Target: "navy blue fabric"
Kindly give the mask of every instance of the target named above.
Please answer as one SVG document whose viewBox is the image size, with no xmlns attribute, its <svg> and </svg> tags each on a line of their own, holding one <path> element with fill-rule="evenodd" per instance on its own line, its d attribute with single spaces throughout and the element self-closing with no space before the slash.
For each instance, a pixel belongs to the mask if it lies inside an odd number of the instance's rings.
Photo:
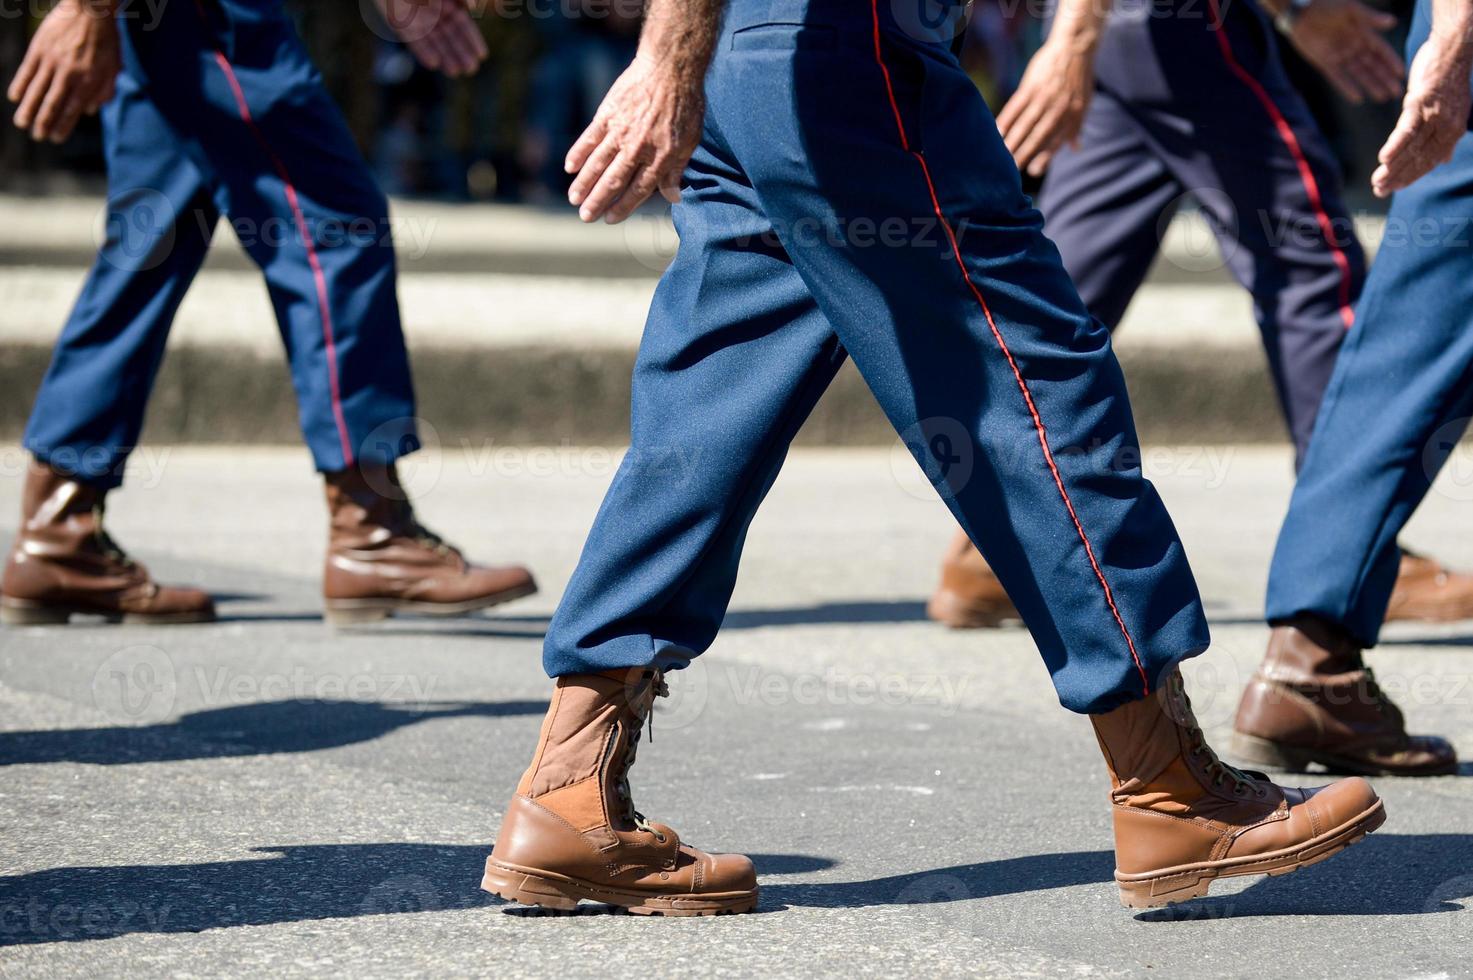
<svg viewBox="0 0 1473 980">
<path fill-rule="evenodd" d="M 634 374 L 632 448 L 612 484 L 546 639 L 544 664 L 551 676 L 629 666 L 681 667 L 710 646 L 725 615 L 748 525 L 779 470 L 791 439 L 846 356 L 851 357 L 905 443 L 996 570 L 1029 626 L 1065 707 L 1096 712 L 1139 697 L 1176 663 L 1205 649 L 1209 637 L 1195 583 L 1173 526 L 1153 486 L 1140 475 L 1138 444 L 1123 381 L 1104 327 L 1088 315 L 1047 238 L 981 97 L 948 49 L 949 34 L 895 16 L 900 3 L 853 0 L 733 0 L 710 74 L 706 128 L 674 214 L 681 245 L 653 300 Z"/>
<path fill-rule="evenodd" d="M 1076 150 L 1065 146 L 1053 161 L 1038 200 L 1046 226 L 1089 309 L 1112 329 L 1118 324 L 1156 256 L 1166 224 L 1187 193 L 1194 197 L 1215 233 L 1232 275 L 1249 291 L 1281 406 L 1301 460 L 1347 326 L 1344 311 L 1353 306 L 1363 284 L 1366 264 L 1342 196 L 1339 168 L 1308 110 L 1282 70 L 1271 26 L 1252 0 L 1234 0 L 1217 7 L 1212 0 L 1121 0 L 1104 33 L 1096 62 L 1097 88 Z"/>
<path fill-rule="evenodd" d="M 1393 197 L 1387 227 L 1358 308 L 1357 321 L 1340 354 L 1274 556 L 1268 584 L 1267 617 L 1275 620 L 1310 611 L 1340 624 L 1367 645 L 1376 643 L 1400 563 L 1396 539 L 1467 427 L 1473 404 L 1473 270 L 1468 259 L 1473 225 L 1473 135 L 1460 139 L 1453 158 Z M 1428 2 L 1420 0 L 1408 42 L 1408 60 L 1429 34 Z"/>
<path fill-rule="evenodd" d="M 222 213 L 263 273 L 292 368 L 302 430 L 319 470 L 340 470 L 353 459 L 386 461 L 416 448 L 413 393 L 395 294 L 395 265 L 385 200 L 277 0 L 191 0 L 157 6 L 156 17 L 143 5 L 128 5 L 121 16 L 125 64 L 115 97 L 102 112 L 109 181 L 107 236 L 56 346 L 25 435 L 25 446 L 38 457 L 103 487 L 119 484 L 127 455 L 138 441 L 147 400 L 177 308 L 200 266 Z"/>
</svg>

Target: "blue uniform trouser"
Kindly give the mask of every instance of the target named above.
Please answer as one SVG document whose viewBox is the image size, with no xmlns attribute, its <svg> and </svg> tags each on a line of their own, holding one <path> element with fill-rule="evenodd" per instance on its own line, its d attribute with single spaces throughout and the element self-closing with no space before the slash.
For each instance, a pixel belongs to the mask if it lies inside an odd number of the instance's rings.
<svg viewBox="0 0 1473 980">
<path fill-rule="evenodd" d="M 1215 233 L 1231 274 L 1249 291 L 1284 415 L 1301 459 L 1364 278 L 1365 261 L 1342 197 L 1339 170 L 1310 113 L 1282 70 L 1271 25 L 1252 1 L 1120 0 L 1103 36 L 1096 61 L 1096 90 L 1076 149 L 1065 147 L 1054 159 L 1038 200 L 1047 228 L 1090 311 L 1113 330 L 1156 258 L 1164 228 L 1185 195 L 1191 194 Z"/>
<path fill-rule="evenodd" d="M 1357 321 L 1340 354 L 1274 556 L 1268 584 L 1267 615 L 1272 621 L 1308 611 L 1338 623 L 1368 646 L 1376 642 L 1395 581 L 1400 555 L 1395 541 L 1466 428 L 1473 408 L 1473 266 L 1467 253 L 1473 242 L 1473 135 L 1461 138 L 1453 159 L 1394 196 L 1382 242 L 1358 308 Z M 1408 41 L 1408 60 L 1428 35 L 1428 3 L 1420 1 Z"/>
<path fill-rule="evenodd" d="M 683 201 L 674 210 L 680 249 L 655 294 L 634 374 L 632 445 L 603 503 L 575 574 L 547 632 L 545 665 L 551 675 L 633 666 L 681 667 L 710 645 L 727 609 L 747 528 L 780 468 L 790 441 L 847 355 L 852 358 L 890 420 L 1017 603 L 1067 708 L 1101 711 L 1154 690 L 1162 673 L 1207 646 L 1208 634 L 1194 579 L 1163 503 L 1139 469 L 1139 450 L 1125 387 L 1105 328 L 1087 314 L 1028 200 L 984 102 L 941 38 L 895 21 L 900 4 L 884 0 L 732 0 L 708 80 L 705 137 L 686 174 Z"/>
<path fill-rule="evenodd" d="M 416 447 L 413 395 L 395 293 L 395 265 L 385 199 L 277 0 L 188 0 L 158 6 L 156 17 L 143 5 L 127 5 L 119 16 L 125 64 L 114 98 L 102 112 L 109 181 L 106 239 L 57 344 L 25 434 L 25 446 L 38 457 L 82 479 L 109 487 L 120 483 L 125 459 L 138 440 L 147 400 L 176 310 L 204 258 L 222 212 L 263 273 L 291 364 L 302 429 L 319 470 L 340 470 L 356 459 L 385 462 Z"/>
</svg>

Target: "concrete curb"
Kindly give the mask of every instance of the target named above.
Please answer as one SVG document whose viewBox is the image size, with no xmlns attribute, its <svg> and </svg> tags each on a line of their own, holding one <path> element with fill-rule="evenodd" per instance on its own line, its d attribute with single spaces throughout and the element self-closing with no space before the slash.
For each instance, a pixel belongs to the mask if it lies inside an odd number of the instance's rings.
<svg viewBox="0 0 1473 980">
<path fill-rule="evenodd" d="M 629 372 L 654 283 L 677 244 L 667 216 L 652 212 L 621 226 L 584 226 L 568 211 L 395 201 L 393 207 L 405 332 L 414 357 L 422 417 L 445 442 L 622 444 L 627 438 Z M 1281 442 L 1285 438 L 1246 293 L 1228 279 L 1206 224 L 1194 215 L 1179 215 L 1164 232 L 1161 257 L 1115 340 L 1128 380 L 1146 442 Z M 155 442 L 291 444 L 298 440 L 295 406 L 263 282 L 229 231 L 221 229 L 203 273 L 181 309 L 150 413 L 146 437 Z M 33 199 L 0 195 L 6 219 L 0 235 L 0 382 L 9 395 L 0 406 L 0 437 L 19 436 L 57 331 L 90 263 L 102 228 L 102 200 L 84 197 Z M 846 368 L 799 438 L 808 445 L 888 444 L 894 435 L 852 368 Z M 1369 219 L 1360 228 L 1368 243 L 1378 239 L 1381 226 Z"/>
<path fill-rule="evenodd" d="M 571 209 L 479 204 L 451 204 L 397 199 L 391 203 L 392 237 L 400 267 L 406 272 L 497 273 L 525 275 L 569 274 L 587 278 L 653 278 L 663 271 L 678 244 L 666 207 L 651 207 L 619 225 L 582 224 Z M 33 197 L 0 194 L 0 212 L 7 218 L 0 228 L 0 266 L 43 265 L 85 268 L 91 264 L 105 231 L 105 199 L 85 196 Z M 1178 213 L 1161 232 L 1161 258 L 1153 273 L 1153 281 L 1203 285 L 1228 281 L 1212 230 L 1197 212 Z M 237 270 L 255 269 L 235 239 L 281 232 L 278 228 L 218 227 L 206 268 Z M 1357 215 L 1356 233 L 1371 255 L 1385 232 L 1385 219 L 1378 215 Z"/>
<path fill-rule="evenodd" d="M 476 352 L 432 348 L 415 352 L 414 364 L 423 428 L 443 445 L 618 445 L 627 443 L 632 350 L 533 346 Z M 1279 443 L 1287 438 L 1259 349 L 1136 349 L 1120 351 L 1144 443 Z M 294 395 L 281 357 L 261 357 L 248 348 L 180 347 L 167 356 L 151 403 L 144 439 L 151 443 L 293 444 L 299 442 Z M 801 445 L 889 445 L 896 437 L 851 364 L 846 366 L 799 436 Z M 51 356 L 48 346 L 26 344 L 0 346 L 0 388 L 9 394 L 0 404 L 0 439 L 17 440 L 22 432 L 37 387 Z"/>
</svg>

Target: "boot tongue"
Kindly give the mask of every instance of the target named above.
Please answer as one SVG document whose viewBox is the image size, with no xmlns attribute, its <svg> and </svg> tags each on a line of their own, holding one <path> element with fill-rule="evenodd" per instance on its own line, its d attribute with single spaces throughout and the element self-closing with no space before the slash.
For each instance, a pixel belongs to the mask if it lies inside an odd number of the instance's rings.
<svg viewBox="0 0 1473 980">
<path fill-rule="evenodd" d="M 610 760 L 610 774 L 613 778 L 613 788 L 622 806 L 621 817 L 626 829 L 647 830 L 663 840 L 664 833 L 648 822 L 635 806 L 628 777 L 636 758 L 637 748 L 645 724 L 649 724 L 653 741 L 653 700 L 668 695 L 668 688 L 660 671 L 646 670 L 627 688 L 628 706 L 619 719 L 619 736 L 615 744 L 615 755 Z"/>
<path fill-rule="evenodd" d="M 1179 673 L 1175 672 L 1163 679 L 1163 686 L 1153 695 L 1094 718 L 1096 730 L 1113 776 L 1112 796 L 1117 803 L 1169 812 L 1188 809 L 1206 796 L 1234 793 L 1239 783 L 1253 785 L 1250 779 L 1223 763 L 1210 748 L 1194 716 Z"/>
<path fill-rule="evenodd" d="M 1191 707 L 1180 672 L 1176 670 L 1168 679 L 1163 697 L 1167 699 L 1168 711 L 1173 721 L 1181 728 L 1186 740 L 1187 761 L 1208 783 L 1203 787 L 1210 792 L 1226 789 L 1235 795 L 1242 795 L 1256 788 L 1252 777 L 1223 761 L 1207 741 Z"/>
</svg>

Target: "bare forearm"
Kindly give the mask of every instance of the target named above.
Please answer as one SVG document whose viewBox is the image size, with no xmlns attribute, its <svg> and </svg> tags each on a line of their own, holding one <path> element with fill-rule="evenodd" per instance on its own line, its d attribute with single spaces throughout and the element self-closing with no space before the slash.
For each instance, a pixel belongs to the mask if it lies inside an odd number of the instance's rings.
<svg viewBox="0 0 1473 980">
<path fill-rule="evenodd" d="M 697 86 L 701 84 L 712 57 L 720 29 L 725 0 L 649 0 L 639 44 L 639 53 L 674 73 L 677 82 Z"/>
<path fill-rule="evenodd" d="M 1473 0 L 1432 0 L 1432 28 L 1429 43 L 1437 42 L 1446 56 L 1463 64 L 1473 63 Z"/>
<path fill-rule="evenodd" d="M 1050 43 L 1065 45 L 1078 52 L 1092 55 L 1097 46 L 1113 7 L 1113 0 L 1060 0 L 1048 38 Z"/>
</svg>

